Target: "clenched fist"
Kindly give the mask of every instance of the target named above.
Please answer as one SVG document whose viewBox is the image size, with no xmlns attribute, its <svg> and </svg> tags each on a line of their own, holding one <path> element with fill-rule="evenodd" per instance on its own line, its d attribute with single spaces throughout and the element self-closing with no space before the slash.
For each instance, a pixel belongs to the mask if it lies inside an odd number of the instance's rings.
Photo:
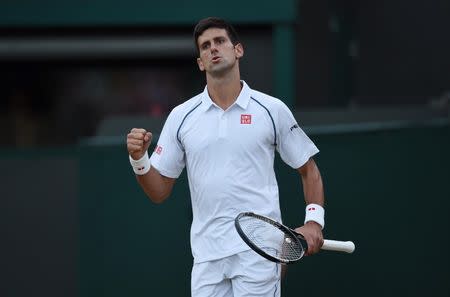
<svg viewBox="0 0 450 297">
<path fill-rule="evenodd" d="M 148 149 L 151 143 L 152 137 L 152 133 L 148 132 L 144 129 L 140 128 L 133 128 L 127 136 L 127 149 L 129 154 L 134 160 L 138 160 L 143 157 L 145 153 Z"/>
</svg>

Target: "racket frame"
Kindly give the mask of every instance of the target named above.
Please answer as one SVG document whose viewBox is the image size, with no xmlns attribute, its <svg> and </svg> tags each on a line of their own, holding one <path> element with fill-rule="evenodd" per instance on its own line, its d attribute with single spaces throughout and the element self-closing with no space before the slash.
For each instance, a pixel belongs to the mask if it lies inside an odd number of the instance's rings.
<svg viewBox="0 0 450 297">
<path fill-rule="evenodd" d="M 235 227 L 240 236 L 245 243 L 256 252 L 260 255 L 269 260 L 277 263 L 286 264 L 290 264 L 296 262 L 302 258 L 307 249 L 307 244 L 302 235 L 289 228 L 278 222 L 268 217 L 250 212 L 241 212 L 235 219 Z M 292 260 L 283 259 L 272 256 L 268 254 L 262 250 L 250 240 L 242 229 L 239 222 L 242 217 L 251 217 L 259 219 L 268 223 L 276 227 L 285 233 L 290 235 L 291 238 L 295 240 L 297 244 L 301 247 L 303 251 L 301 256 L 298 259 Z"/>
</svg>

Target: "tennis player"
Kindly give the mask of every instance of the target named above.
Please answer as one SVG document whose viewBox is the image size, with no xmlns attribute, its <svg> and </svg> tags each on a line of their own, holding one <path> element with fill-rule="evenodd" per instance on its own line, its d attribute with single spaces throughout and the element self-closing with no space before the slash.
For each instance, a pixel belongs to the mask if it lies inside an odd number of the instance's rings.
<svg viewBox="0 0 450 297">
<path fill-rule="evenodd" d="M 306 204 L 305 223 L 295 230 L 304 235 L 309 247 L 308 254 L 317 253 L 323 243 L 324 211 L 324 196 L 321 176 L 313 157 L 319 150 L 299 126 L 290 110 L 281 100 L 252 89 L 240 76 L 239 62 L 244 54 L 244 49 L 233 27 L 222 19 L 210 17 L 199 21 L 194 30 L 194 38 L 198 54 L 197 62 L 200 70 L 206 73 L 206 86 L 202 92 L 173 109 L 167 118 L 151 158 L 147 152 L 152 139 L 152 133 L 142 128 L 133 128 L 127 136 L 127 146 L 131 164 L 141 187 L 152 201 L 159 203 L 164 201 L 170 194 L 176 180 L 186 166 L 192 204 L 193 220 L 191 227 L 191 244 L 194 261 L 192 270 L 191 289 L 192 296 L 199 297 L 224 296 L 280 296 L 280 265 L 267 260 L 254 252 L 242 241 L 234 227 L 234 219 L 240 212 L 251 211 L 281 221 L 278 187 L 274 170 L 275 150 L 279 153 L 283 161 L 299 172 L 303 185 Z"/>
</svg>

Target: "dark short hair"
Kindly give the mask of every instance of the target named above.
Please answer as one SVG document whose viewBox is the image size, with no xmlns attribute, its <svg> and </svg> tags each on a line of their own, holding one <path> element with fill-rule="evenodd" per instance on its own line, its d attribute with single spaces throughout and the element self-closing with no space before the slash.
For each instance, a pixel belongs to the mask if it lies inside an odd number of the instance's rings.
<svg viewBox="0 0 450 297">
<path fill-rule="evenodd" d="M 199 54 L 198 38 L 202 33 L 208 29 L 213 28 L 225 29 L 233 45 L 239 44 L 239 38 L 237 33 L 233 26 L 227 22 L 223 19 L 216 17 L 208 17 L 199 21 L 196 25 L 194 29 L 194 40 L 195 46 L 197 50 L 197 54 Z"/>
</svg>

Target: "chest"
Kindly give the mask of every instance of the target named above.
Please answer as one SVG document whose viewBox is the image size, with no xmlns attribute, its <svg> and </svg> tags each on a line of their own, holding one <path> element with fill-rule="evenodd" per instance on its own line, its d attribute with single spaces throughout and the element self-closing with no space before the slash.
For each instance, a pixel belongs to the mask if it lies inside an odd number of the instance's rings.
<svg viewBox="0 0 450 297">
<path fill-rule="evenodd" d="M 216 109 L 196 115 L 188 120 L 180 129 L 180 140 L 185 150 L 187 156 L 195 156 L 200 157 L 203 155 L 207 156 L 216 153 L 230 153 L 236 156 L 251 154 L 260 154 L 274 149 L 275 135 L 275 131 L 273 121 L 268 114 L 260 111 L 245 110 L 237 109 L 226 111 Z"/>
</svg>

